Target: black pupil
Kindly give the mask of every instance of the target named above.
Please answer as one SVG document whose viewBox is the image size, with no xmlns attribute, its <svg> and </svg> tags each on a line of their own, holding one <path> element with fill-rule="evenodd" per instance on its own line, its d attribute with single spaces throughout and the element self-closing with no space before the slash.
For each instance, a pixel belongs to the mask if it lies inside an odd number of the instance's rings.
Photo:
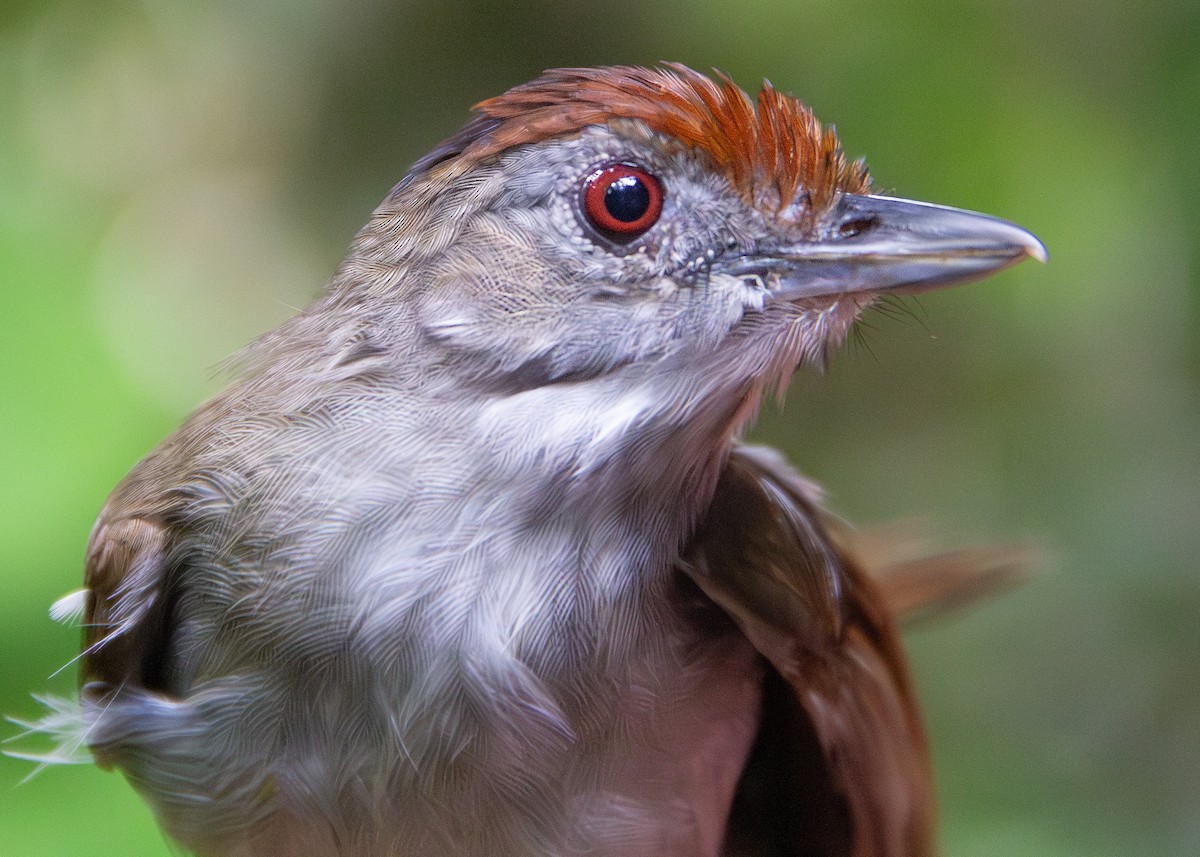
<svg viewBox="0 0 1200 857">
<path fill-rule="evenodd" d="M 650 205 L 650 192 L 645 183 L 637 175 L 624 175 L 615 180 L 605 189 L 604 204 L 606 209 L 613 218 L 624 223 L 632 223 L 644 216 Z"/>
</svg>

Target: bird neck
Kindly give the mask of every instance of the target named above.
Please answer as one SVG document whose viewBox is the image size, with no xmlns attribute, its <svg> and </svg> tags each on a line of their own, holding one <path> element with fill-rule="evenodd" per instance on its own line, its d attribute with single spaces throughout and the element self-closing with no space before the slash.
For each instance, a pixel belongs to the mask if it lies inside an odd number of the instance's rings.
<svg viewBox="0 0 1200 857">
<path fill-rule="evenodd" d="M 476 435 L 481 448 L 490 450 L 487 478 L 512 497 L 525 526 L 539 532 L 549 526 L 580 530 L 583 538 L 602 553 L 616 547 L 633 548 L 652 567 L 665 567 L 674 561 L 681 545 L 707 507 L 736 432 L 757 409 L 761 389 L 755 385 L 720 398 L 695 397 L 675 391 L 661 377 L 637 378 L 618 374 L 577 384 L 553 384 L 483 401 L 476 412 Z"/>
</svg>

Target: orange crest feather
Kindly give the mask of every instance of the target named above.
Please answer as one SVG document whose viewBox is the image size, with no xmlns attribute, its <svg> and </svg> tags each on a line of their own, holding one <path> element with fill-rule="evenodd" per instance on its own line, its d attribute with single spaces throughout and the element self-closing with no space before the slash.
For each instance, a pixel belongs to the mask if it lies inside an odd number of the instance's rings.
<svg viewBox="0 0 1200 857">
<path fill-rule="evenodd" d="M 667 64 L 660 68 L 620 67 L 557 69 L 475 106 L 476 118 L 465 128 L 416 165 L 416 172 L 455 157 L 477 162 L 509 148 L 575 132 L 616 119 L 636 120 L 708 155 L 738 191 L 757 207 L 778 212 L 796 200 L 798 193 L 806 193 L 809 212 L 822 212 L 839 192 L 868 193 L 871 181 L 863 161 L 848 162 L 833 129 L 824 129 L 807 107 L 764 82 L 756 103 L 724 74 L 715 81 L 680 64 Z"/>
</svg>

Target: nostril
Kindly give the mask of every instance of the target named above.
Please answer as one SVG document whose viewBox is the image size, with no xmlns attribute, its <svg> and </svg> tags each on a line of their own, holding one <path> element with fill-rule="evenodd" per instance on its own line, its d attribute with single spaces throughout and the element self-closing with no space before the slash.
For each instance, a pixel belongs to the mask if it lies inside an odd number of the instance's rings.
<svg viewBox="0 0 1200 857">
<path fill-rule="evenodd" d="M 876 225 L 877 219 L 873 216 L 857 218 L 844 222 L 839 228 L 839 234 L 841 238 L 851 238 L 872 229 Z"/>
</svg>

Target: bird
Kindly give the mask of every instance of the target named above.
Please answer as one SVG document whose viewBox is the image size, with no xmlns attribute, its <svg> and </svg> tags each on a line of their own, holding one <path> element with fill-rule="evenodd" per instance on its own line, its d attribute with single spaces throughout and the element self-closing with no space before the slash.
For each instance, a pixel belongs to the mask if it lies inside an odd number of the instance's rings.
<svg viewBox="0 0 1200 857">
<path fill-rule="evenodd" d="M 855 555 L 853 533 L 825 510 L 821 492 L 776 452 L 741 440 L 762 402 L 803 366 L 820 367 L 876 300 L 972 281 L 1047 252 L 1028 230 L 986 215 L 874 193 L 869 172 L 801 102 L 766 83 L 753 98 L 726 77 L 667 64 L 553 70 L 477 105 L 466 126 L 414 163 L 357 235 L 327 288 L 312 304 L 238 355 L 232 384 L 197 410 L 118 484 L 100 513 L 87 548 L 78 727 L 98 765 L 122 772 L 178 846 L 202 857 L 719 857 L 928 857 L 936 853 L 935 804 L 926 735 L 898 632 L 905 597 Z"/>
</svg>

